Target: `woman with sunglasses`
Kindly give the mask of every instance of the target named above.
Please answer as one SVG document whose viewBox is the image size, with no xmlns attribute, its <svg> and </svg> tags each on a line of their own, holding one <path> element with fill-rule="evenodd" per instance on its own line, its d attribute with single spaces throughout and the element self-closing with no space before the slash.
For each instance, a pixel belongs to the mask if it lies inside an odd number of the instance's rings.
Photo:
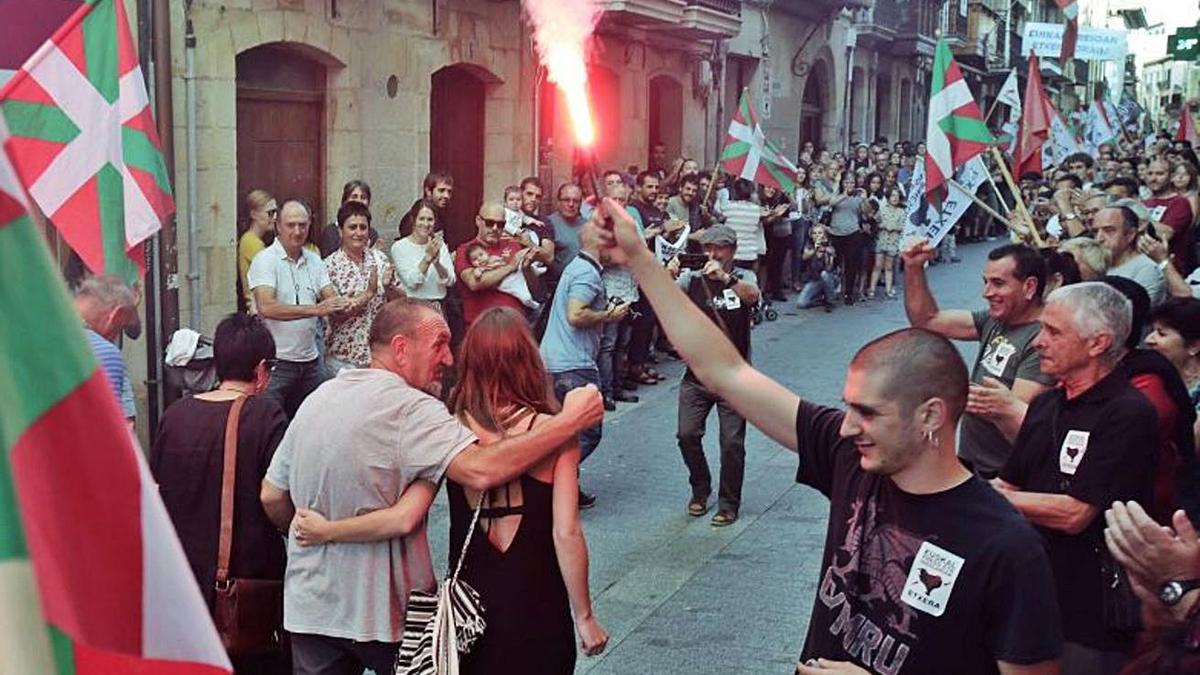
<svg viewBox="0 0 1200 675">
<path fill-rule="evenodd" d="M 265 249 L 268 239 L 273 236 L 278 216 L 278 207 L 275 199 L 265 190 L 255 189 L 247 195 L 244 202 L 245 228 L 238 241 L 239 297 L 239 308 L 253 313 L 252 295 L 247 282 L 247 276 L 250 265 L 255 255 Z"/>
<path fill-rule="evenodd" d="M 259 490 L 274 453 L 289 423 L 279 403 L 264 394 L 275 362 L 275 342 L 260 318 L 241 313 L 227 316 L 216 328 L 213 344 L 215 368 L 220 383 L 215 390 L 175 401 L 164 413 L 151 448 L 150 467 L 189 564 L 210 611 L 214 607 L 221 511 L 225 429 L 236 400 L 244 399 L 238 418 L 236 463 L 234 468 L 232 538 L 229 566 L 230 578 L 282 580 L 286 566 L 284 540 L 268 519 L 259 500 Z M 291 672 L 285 651 L 275 651 L 253 657 L 233 658 L 235 672 L 279 674 Z"/>
</svg>

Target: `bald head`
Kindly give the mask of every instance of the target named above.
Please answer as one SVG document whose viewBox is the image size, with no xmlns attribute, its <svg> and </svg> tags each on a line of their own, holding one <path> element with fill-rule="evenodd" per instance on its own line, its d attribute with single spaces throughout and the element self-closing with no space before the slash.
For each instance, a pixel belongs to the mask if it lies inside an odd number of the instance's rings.
<svg viewBox="0 0 1200 675">
<path fill-rule="evenodd" d="M 277 224 L 278 239 L 288 256 L 294 259 L 299 255 L 308 238 L 310 223 L 310 212 L 304 204 L 296 200 L 287 200 L 280 209 L 278 226 Z"/>
<path fill-rule="evenodd" d="M 869 373 L 874 378 L 879 378 L 883 396 L 888 400 L 897 402 L 903 415 L 910 415 L 920 404 L 937 397 L 946 402 L 952 421 L 957 422 L 966 405 L 969 379 L 966 366 L 959 352 L 946 338 L 921 329 L 907 328 L 884 335 L 870 342 L 859 350 L 850 364 L 851 369 Z"/>
<path fill-rule="evenodd" d="M 495 244 L 499 242 L 504 230 L 505 216 L 503 205 L 495 202 L 485 202 L 480 208 L 476 220 L 478 231 L 478 238 L 488 244 Z"/>
<path fill-rule="evenodd" d="M 410 298 L 404 298 L 386 302 L 376 316 L 371 325 L 368 337 L 368 344 L 372 350 L 388 348 L 395 336 L 413 337 L 419 332 L 422 325 L 435 318 L 440 321 L 444 321 L 440 312 L 435 306 L 424 301 Z"/>
</svg>

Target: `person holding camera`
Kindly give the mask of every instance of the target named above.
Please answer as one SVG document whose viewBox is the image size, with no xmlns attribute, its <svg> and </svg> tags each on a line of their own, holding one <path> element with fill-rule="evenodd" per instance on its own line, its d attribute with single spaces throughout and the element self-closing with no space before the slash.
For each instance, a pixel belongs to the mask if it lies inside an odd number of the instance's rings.
<svg viewBox="0 0 1200 675">
<path fill-rule="evenodd" d="M 708 414 L 715 405 L 718 410 L 720 446 L 720 477 L 718 491 L 718 510 L 711 520 L 712 526 L 721 527 L 734 523 L 738 517 L 744 472 L 746 421 L 724 400 L 704 387 L 689 368 L 685 373 L 680 386 L 677 437 L 684 462 L 688 469 L 692 495 L 687 506 L 687 513 L 696 518 L 708 512 L 711 492 L 711 476 L 703 448 L 703 438 Z M 760 293 L 754 272 L 734 267 L 734 257 L 737 247 L 737 236 L 731 227 L 716 224 L 701 235 L 700 241 L 707 259 L 697 268 L 684 269 L 679 258 L 673 259 L 667 267 L 685 293 L 721 330 L 736 347 L 742 357 L 749 361 L 752 308 L 760 301 Z"/>
</svg>

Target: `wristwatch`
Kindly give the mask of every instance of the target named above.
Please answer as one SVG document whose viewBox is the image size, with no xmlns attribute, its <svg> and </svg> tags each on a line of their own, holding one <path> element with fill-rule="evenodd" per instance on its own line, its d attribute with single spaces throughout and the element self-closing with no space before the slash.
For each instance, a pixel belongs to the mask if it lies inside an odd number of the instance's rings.
<svg viewBox="0 0 1200 675">
<path fill-rule="evenodd" d="M 1159 599 L 1165 606 L 1174 606 L 1181 600 L 1184 595 L 1192 590 L 1200 588 L 1200 579 L 1190 579 L 1188 580 L 1174 580 L 1168 581 L 1161 585 L 1158 592 Z"/>
</svg>

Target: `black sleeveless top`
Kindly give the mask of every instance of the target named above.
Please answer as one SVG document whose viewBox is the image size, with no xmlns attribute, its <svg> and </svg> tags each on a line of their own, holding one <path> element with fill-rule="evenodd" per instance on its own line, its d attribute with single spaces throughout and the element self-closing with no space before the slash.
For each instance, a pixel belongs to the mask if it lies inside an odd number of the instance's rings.
<svg viewBox="0 0 1200 675">
<path fill-rule="evenodd" d="M 486 629 L 482 638 L 461 661 L 462 673 L 573 673 L 575 657 L 575 637 L 568 597 L 553 542 L 552 485 L 523 474 L 519 478 L 524 502 L 516 507 L 506 502 L 506 492 L 503 487 L 492 491 L 493 501 L 483 507 L 459 577 L 479 593 L 485 608 Z M 450 518 L 449 570 L 454 569 L 474 512 L 461 485 L 447 481 Z M 488 518 L 496 519 L 519 514 L 522 518 L 507 551 L 501 552 L 489 539 L 484 524 Z"/>
</svg>

